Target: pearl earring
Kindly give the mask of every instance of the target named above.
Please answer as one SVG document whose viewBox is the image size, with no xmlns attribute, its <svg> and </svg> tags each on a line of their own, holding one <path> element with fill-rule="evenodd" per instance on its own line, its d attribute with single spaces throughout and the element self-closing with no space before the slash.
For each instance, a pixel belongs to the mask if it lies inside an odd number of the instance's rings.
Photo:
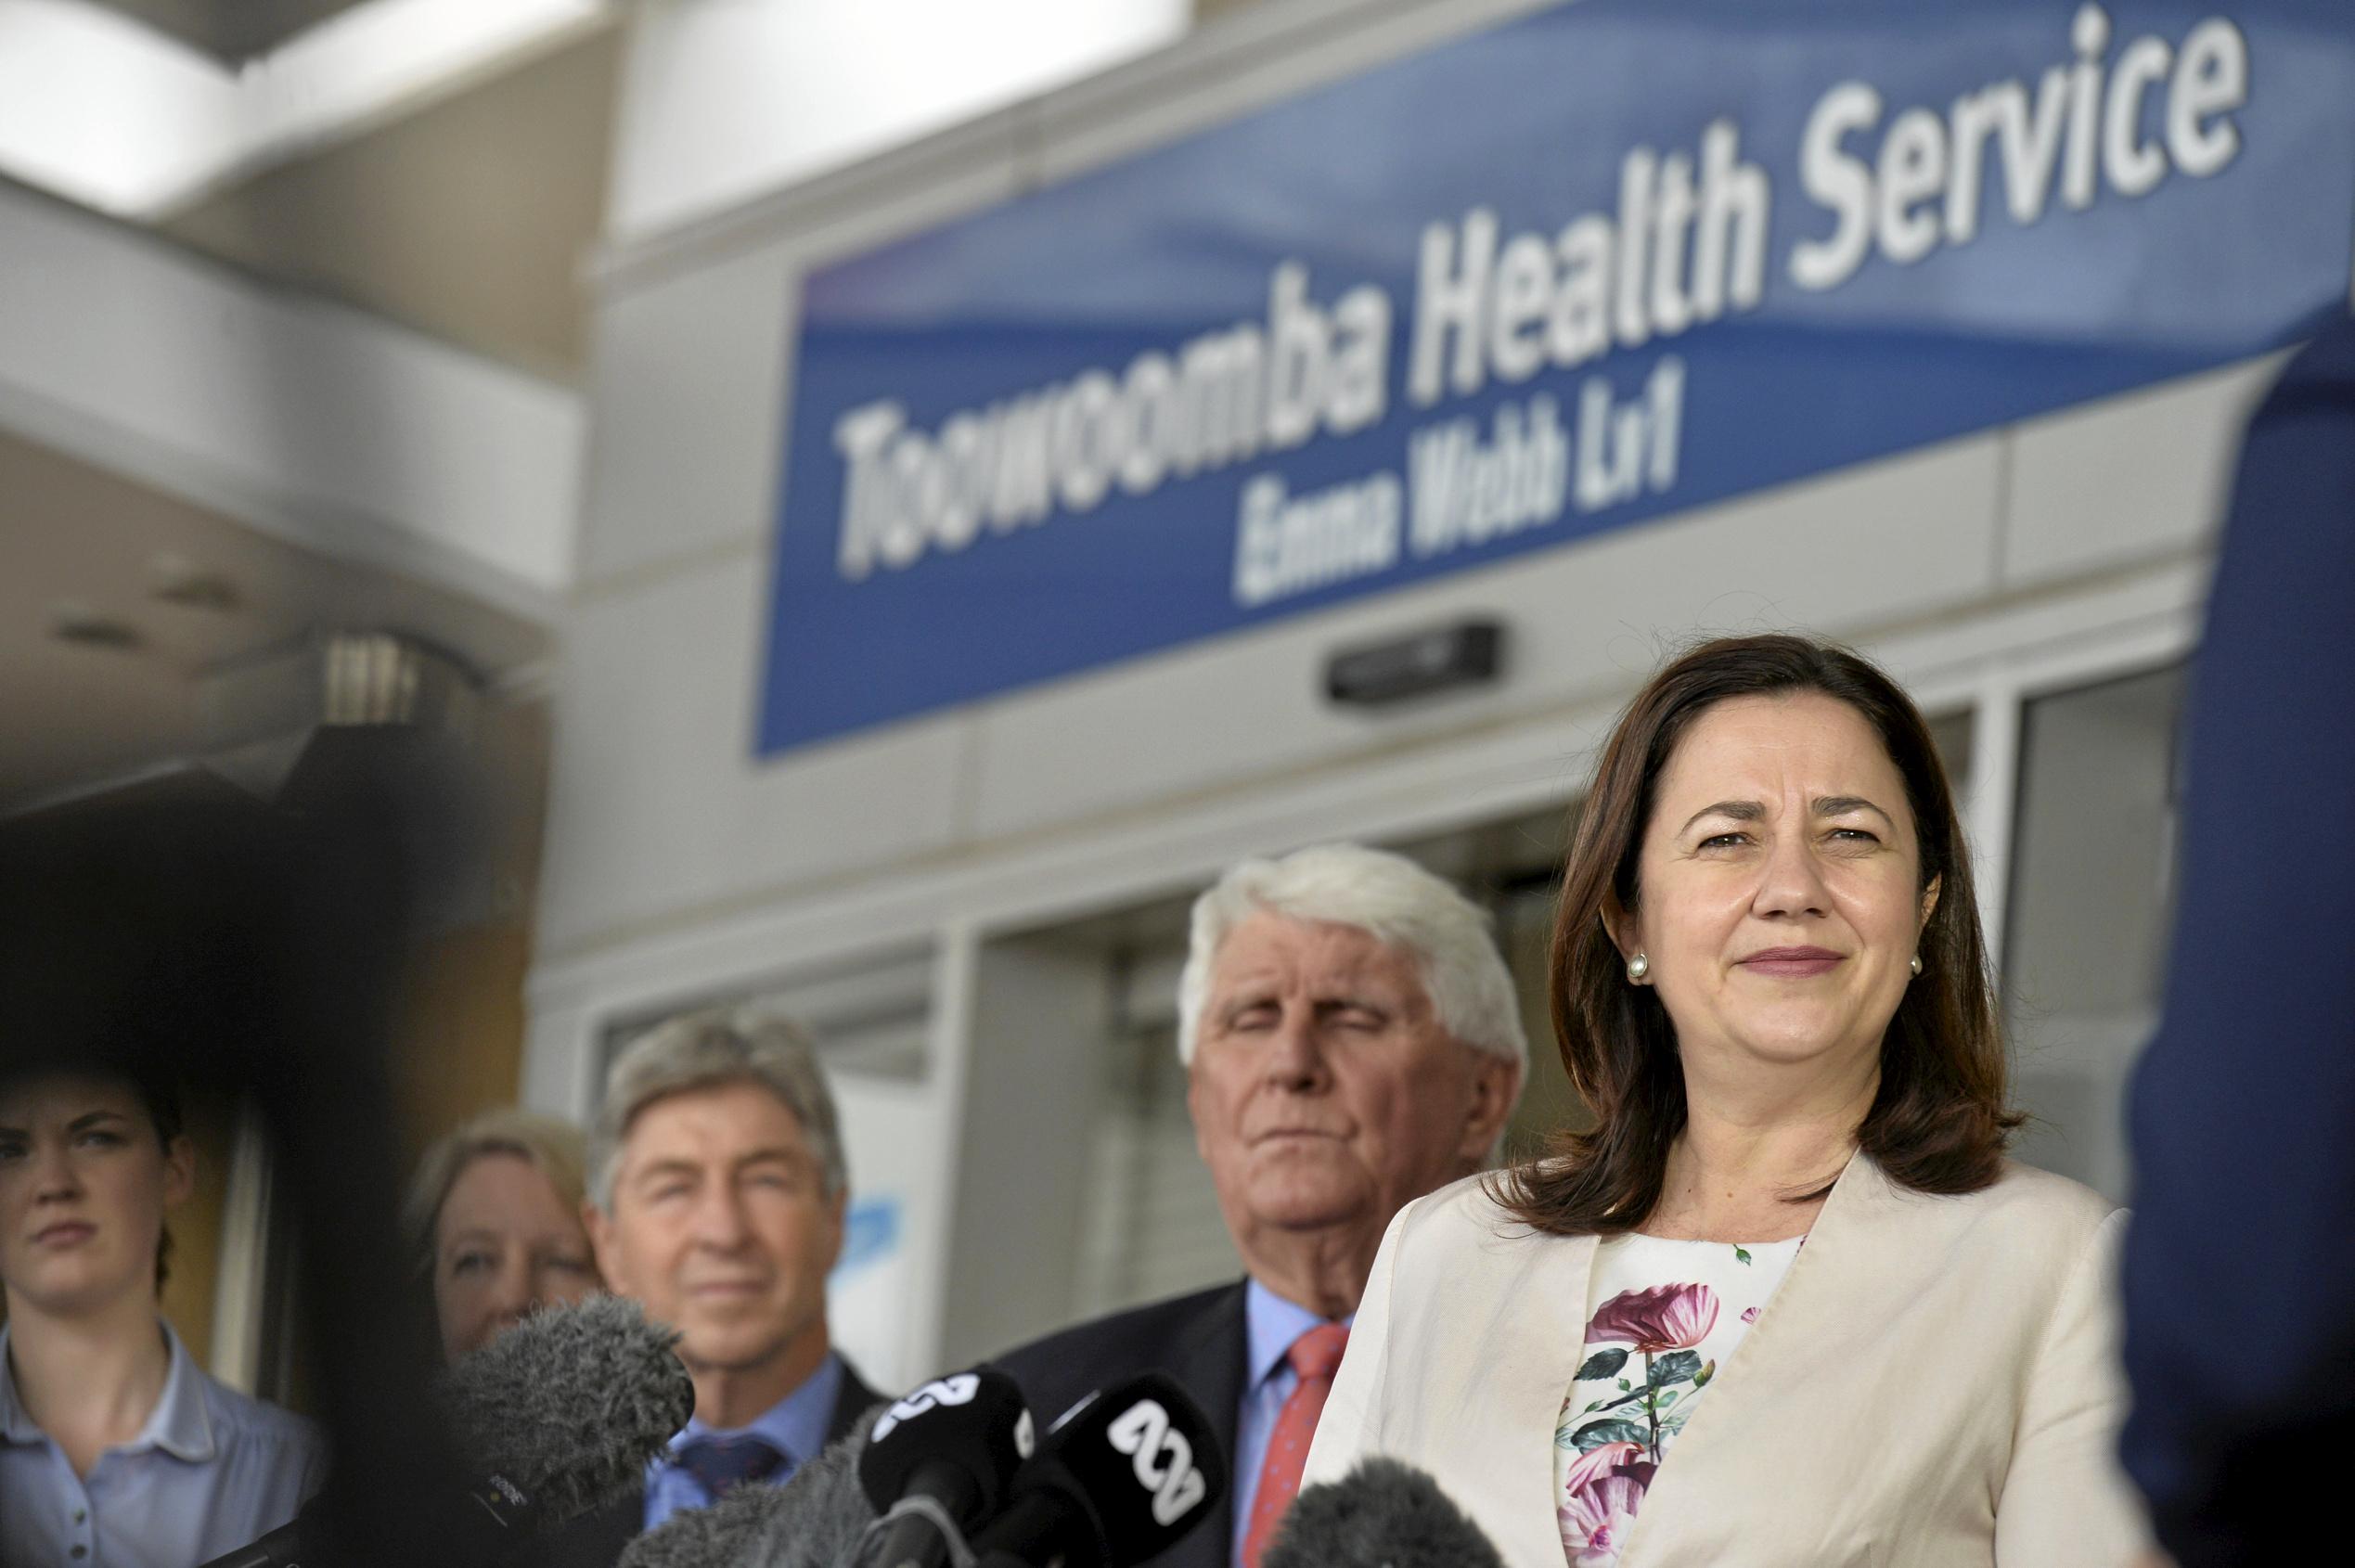
<svg viewBox="0 0 2355 1568">
<path fill-rule="evenodd" d="M 1649 972 L 1649 958 L 1644 953 L 1640 952 L 1626 962 L 1626 972 L 1630 983 L 1641 983 Z"/>
<path fill-rule="evenodd" d="M 1917 952 L 1910 960 L 1910 967 L 1912 976 L 1919 977 L 1924 971 L 1924 964 L 1920 956 Z"/>
</svg>

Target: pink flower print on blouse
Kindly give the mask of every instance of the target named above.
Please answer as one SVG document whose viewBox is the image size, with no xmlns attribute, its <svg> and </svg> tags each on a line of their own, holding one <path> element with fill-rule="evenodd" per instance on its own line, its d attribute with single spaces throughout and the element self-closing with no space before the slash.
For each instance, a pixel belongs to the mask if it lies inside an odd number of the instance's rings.
<svg viewBox="0 0 2355 1568">
<path fill-rule="evenodd" d="M 1756 1305 L 1744 1310 L 1741 1315 L 1741 1320 L 1745 1324 L 1751 1324 L 1756 1322 L 1760 1313 L 1761 1308 Z"/>
<path fill-rule="evenodd" d="M 1570 1568 L 1615 1568 L 1644 1497 L 1645 1483 L 1629 1474 L 1613 1473 L 1587 1485 L 1569 1497 L 1558 1510 L 1562 1536 Z"/>
<path fill-rule="evenodd" d="M 1671 1284 L 1622 1292 L 1602 1305 L 1590 1320 L 1586 1332 L 1587 1343 L 1631 1342 L 1636 1351 L 1647 1356 L 1666 1351 L 1690 1349 L 1699 1344 L 1716 1324 L 1719 1304 L 1714 1292 L 1704 1284 Z"/>
<path fill-rule="evenodd" d="M 1571 1497 L 1615 1472 L 1628 1472 L 1641 1482 L 1648 1483 L 1654 1466 L 1645 1459 L 1643 1446 L 1636 1442 L 1621 1441 L 1602 1444 L 1580 1456 L 1561 1477 L 1560 1489 L 1565 1497 Z"/>
</svg>

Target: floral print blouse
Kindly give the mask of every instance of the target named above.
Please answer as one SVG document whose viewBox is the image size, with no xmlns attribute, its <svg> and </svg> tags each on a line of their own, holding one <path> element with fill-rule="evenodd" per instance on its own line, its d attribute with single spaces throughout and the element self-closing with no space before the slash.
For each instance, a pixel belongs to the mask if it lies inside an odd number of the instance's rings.
<svg viewBox="0 0 2355 1568">
<path fill-rule="evenodd" d="M 1585 1357 L 1563 1406 L 1554 1440 L 1557 1510 L 1564 1552 L 1571 1568 L 1615 1568 L 1648 1487 L 1699 1398 L 1787 1272 L 1805 1238 L 1746 1245 L 1668 1240 L 1630 1233 L 1600 1242 L 1593 1267 Z"/>
</svg>

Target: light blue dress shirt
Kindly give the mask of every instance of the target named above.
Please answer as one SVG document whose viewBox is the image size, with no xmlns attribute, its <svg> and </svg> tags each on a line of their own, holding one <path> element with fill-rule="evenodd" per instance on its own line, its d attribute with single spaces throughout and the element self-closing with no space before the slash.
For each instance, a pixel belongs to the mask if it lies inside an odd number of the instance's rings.
<svg viewBox="0 0 2355 1568">
<path fill-rule="evenodd" d="M 1299 1336 L 1331 1320 L 1274 1293 L 1254 1278 L 1247 1282 L 1245 1380 L 1238 1417 L 1233 1486 L 1233 1523 L 1230 1561 L 1239 1562 L 1273 1427 L 1283 1405 L 1299 1383 L 1286 1356 Z M 1345 1326 L 1354 1323 L 1353 1314 L 1339 1320 Z"/>
<path fill-rule="evenodd" d="M 786 1459 L 767 1484 L 780 1484 L 823 1447 L 844 1375 L 841 1358 L 830 1353 L 817 1370 L 797 1388 L 742 1429 L 717 1430 L 694 1418 L 668 1445 L 674 1453 L 695 1440 L 757 1434 L 780 1450 Z M 699 1480 L 683 1468 L 665 1460 L 656 1460 L 649 1469 L 645 1498 L 644 1528 L 650 1531 L 681 1510 L 705 1506 L 714 1501 Z"/>
<path fill-rule="evenodd" d="M 77 1478 L 62 1450 L 33 1422 L 18 1395 L 6 1327 L 0 1328 L 0 1568 L 187 1568 L 240 1548 L 289 1521 L 323 1478 L 328 1456 L 322 1437 L 310 1422 L 227 1388 L 199 1369 L 168 1325 L 162 1326 L 171 1356 L 163 1394 L 137 1438 L 102 1452 L 86 1478 Z"/>
</svg>

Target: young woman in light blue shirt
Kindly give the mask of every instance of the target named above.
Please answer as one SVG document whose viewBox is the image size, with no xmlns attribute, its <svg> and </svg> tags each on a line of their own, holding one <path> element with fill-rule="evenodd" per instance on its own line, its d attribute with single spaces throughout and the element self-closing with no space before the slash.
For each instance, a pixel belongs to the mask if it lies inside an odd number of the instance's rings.
<svg viewBox="0 0 2355 1568">
<path fill-rule="evenodd" d="M 186 1568 L 242 1546 L 289 1520 L 320 1479 L 326 1458 L 317 1433 L 299 1418 L 228 1389 L 201 1371 L 158 1310 L 166 1251 L 165 1215 L 194 1189 L 194 1155 L 171 1097 L 109 1077 L 51 1076 L 0 1084 L 0 1284 L 7 1308 L 0 1342 L 0 1568 Z"/>
</svg>

